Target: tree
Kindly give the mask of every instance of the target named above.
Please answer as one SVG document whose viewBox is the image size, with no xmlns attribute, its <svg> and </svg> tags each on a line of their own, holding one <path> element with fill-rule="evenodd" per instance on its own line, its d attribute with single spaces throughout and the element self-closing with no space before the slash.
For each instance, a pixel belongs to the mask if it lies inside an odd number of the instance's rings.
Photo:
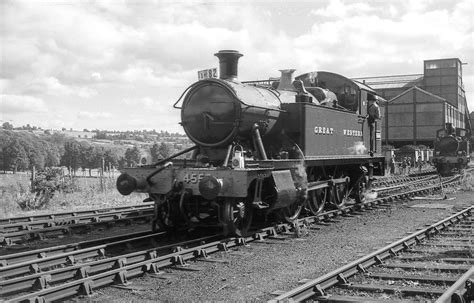
<svg viewBox="0 0 474 303">
<path fill-rule="evenodd" d="M 156 142 L 150 149 L 150 152 L 152 159 L 153 162 L 155 162 L 159 160 L 159 159 L 163 159 L 169 157 L 170 155 L 170 148 L 166 143 L 162 142 L 159 146 Z"/>
<path fill-rule="evenodd" d="M 46 152 L 42 145 L 36 137 L 32 138 L 34 136 L 26 136 L 22 138 L 21 142 L 24 148 L 27 153 L 29 161 L 29 169 L 32 169 L 34 167 L 37 169 L 43 169 L 45 165 Z"/>
<path fill-rule="evenodd" d="M 120 157 L 119 152 L 121 152 L 117 149 L 114 149 L 113 148 L 105 150 L 104 155 L 104 161 L 105 169 L 108 170 L 114 167 L 118 167 L 119 165 L 119 161 Z"/>
<path fill-rule="evenodd" d="M 61 156 L 60 151 L 58 146 L 48 143 L 50 142 L 45 142 L 46 157 L 45 160 L 45 167 L 54 167 L 59 165 Z"/>
<path fill-rule="evenodd" d="M 64 145 L 64 153 L 61 159 L 61 165 L 67 166 L 69 170 L 75 175 L 77 169 L 80 167 L 81 163 L 81 147 L 80 145 L 77 141 L 73 140 L 69 140 L 71 141 L 67 141 Z"/>
<path fill-rule="evenodd" d="M 29 162 L 28 155 L 23 146 L 18 138 L 14 137 L 10 141 L 7 146 L 3 150 L 3 160 L 6 167 L 11 170 L 15 173 L 19 170 L 24 170 L 28 168 Z"/>
<path fill-rule="evenodd" d="M 89 169 L 89 174 L 91 177 L 91 170 L 95 168 L 102 168 L 102 161 L 104 157 L 104 150 L 102 146 L 81 144 L 82 147 L 81 152 L 81 167 Z"/>
<path fill-rule="evenodd" d="M 19 170 L 30 169 L 33 167 L 41 169 L 47 166 L 56 166 L 59 164 L 60 150 L 56 144 L 49 141 L 50 137 L 42 135 L 40 136 L 26 132 L 0 131 L 0 149 L 1 153 L 0 162 L 0 169 L 7 170 L 14 169 Z M 28 160 L 23 159 L 24 154 Z M 13 154 L 18 152 L 18 157 Z"/>
<path fill-rule="evenodd" d="M 94 138 L 99 139 L 107 139 L 107 132 L 105 131 L 97 131 L 94 137 Z"/>
<path fill-rule="evenodd" d="M 8 122 L 4 122 L 2 125 L 2 128 L 6 130 L 13 130 L 13 125 Z"/>
<path fill-rule="evenodd" d="M 159 145 L 156 143 L 154 143 L 150 149 L 150 153 L 152 158 L 152 162 L 155 162 L 159 160 L 160 158 L 159 149 Z"/>
<path fill-rule="evenodd" d="M 56 145 L 60 146 L 64 146 L 66 142 L 70 140 L 63 134 L 58 132 L 54 132 L 51 136 L 47 138 L 47 140 Z"/>
<path fill-rule="evenodd" d="M 161 157 L 162 158 L 166 158 L 170 156 L 170 149 L 167 144 L 166 144 L 163 142 L 159 145 L 158 152 Z"/>
<path fill-rule="evenodd" d="M 12 131 L 2 131 L 4 130 L 0 131 L 0 168 L 4 171 L 9 170 L 9 163 L 7 163 L 7 159 L 5 154 L 7 146 L 8 146 L 11 139 L 12 139 L 13 133 Z"/>
<path fill-rule="evenodd" d="M 141 154 L 139 149 L 135 146 L 132 148 L 128 148 L 125 153 L 125 157 L 126 163 L 128 167 L 132 167 L 137 165 L 139 163 Z"/>
</svg>

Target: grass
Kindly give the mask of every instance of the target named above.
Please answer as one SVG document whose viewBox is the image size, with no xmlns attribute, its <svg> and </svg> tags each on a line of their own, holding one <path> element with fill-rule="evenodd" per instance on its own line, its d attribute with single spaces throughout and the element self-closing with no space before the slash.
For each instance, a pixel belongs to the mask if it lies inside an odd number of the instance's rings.
<svg viewBox="0 0 474 303">
<path fill-rule="evenodd" d="M 146 198 L 146 194 L 132 194 L 128 196 L 123 196 L 116 190 L 115 186 L 116 176 L 107 177 L 103 179 L 103 185 L 101 186 L 99 178 L 74 178 L 75 186 L 76 190 L 71 193 L 64 193 L 60 192 L 55 194 L 46 207 L 38 210 L 30 210 L 26 211 L 21 209 L 18 203 L 24 199 L 30 198 L 34 196 L 30 191 L 30 175 L 25 173 L 10 174 L 0 174 L 0 218 L 5 218 L 57 212 L 67 212 L 79 210 L 104 208 L 111 207 L 134 204 L 140 204 Z"/>
</svg>

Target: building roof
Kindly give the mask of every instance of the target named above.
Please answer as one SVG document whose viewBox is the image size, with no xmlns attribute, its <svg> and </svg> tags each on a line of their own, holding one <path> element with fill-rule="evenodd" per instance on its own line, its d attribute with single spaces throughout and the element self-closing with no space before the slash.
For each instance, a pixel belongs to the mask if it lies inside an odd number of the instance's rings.
<svg viewBox="0 0 474 303">
<path fill-rule="evenodd" d="M 417 90 L 434 98 L 440 100 L 438 101 L 442 101 L 446 102 L 447 101 L 446 99 L 429 92 L 420 88 L 416 86 L 414 86 L 406 90 L 389 100 L 388 101 L 388 102 L 392 102 L 404 95 L 413 90 Z"/>
<path fill-rule="evenodd" d="M 351 79 L 360 89 L 363 89 L 370 92 L 375 93 L 376 93 L 374 88 L 371 86 L 370 86 L 366 83 L 361 82 L 357 80 Z"/>
<path fill-rule="evenodd" d="M 384 89 L 388 89 L 408 87 L 418 86 L 418 85 L 422 84 L 423 78 L 423 74 L 411 74 L 407 75 L 382 76 L 372 77 L 363 77 L 353 78 L 353 80 L 361 82 L 369 86 L 373 89 L 377 90 Z"/>
</svg>

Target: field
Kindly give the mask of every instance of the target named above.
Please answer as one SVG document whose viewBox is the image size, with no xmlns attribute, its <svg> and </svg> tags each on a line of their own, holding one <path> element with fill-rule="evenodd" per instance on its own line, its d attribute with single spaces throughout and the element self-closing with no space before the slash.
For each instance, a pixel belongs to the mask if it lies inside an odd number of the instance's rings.
<svg viewBox="0 0 474 303">
<path fill-rule="evenodd" d="M 139 204 L 147 197 L 143 194 L 132 194 L 129 196 L 123 196 L 118 193 L 115 187 L 116 175 L 111 175 L 103 178 L 102 187 L 99 178 L 89 178 L 83 177 L 77 178 L 73 178 L 74 187 L 74 191 L 69 193 L 57 192 L 47 204 L 45 207 L 35 210 L 24 210 L 20 207 L 20 203 L 26 199 L 33 199 L 35 194 L 30 192 L 30 179 L 31 175 L 26 173 L 18 173 L 14 174 L 8 173 L 6 174 L 0 174 L 0 218 L 6 218 L 16 216 L 22 216 L 55 212 L 62 212 L 87 209 L 113 207 L 122 205 Z"/>
</svg>

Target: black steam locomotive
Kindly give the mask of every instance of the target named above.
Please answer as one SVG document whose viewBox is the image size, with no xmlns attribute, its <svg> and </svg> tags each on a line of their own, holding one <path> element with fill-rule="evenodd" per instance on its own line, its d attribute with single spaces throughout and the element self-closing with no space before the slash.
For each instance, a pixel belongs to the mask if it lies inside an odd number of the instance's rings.
<svg viewBox="0 0 474 303">
<path fill-rule="evenodd" d="M 303 209 L 313 214 L 320 213 L 326 206 L 341 207 L 351 198 L 360 203 L 364 198 L 372 176 L 383 174 L 384 158 L 381 153 L 380 111 L 377 105 L 379 98 L 370 87 L 337 74 L 326 72 L 312 72 L 293 77 L 294 70 L 283 70 L 279 81 L 258 81 L 240 82 L 237 77 L 238 60 L 243 55 L 236 51 L 221 51 L 216 54 L 220 62 L 220 77 L 201 80 L 188 87 L 173 107 L 181 109 L 181 123 L 186 133 L 196 145 L 151 165 L 124 169 L 117 181 L 117 189 L 123 196 L 134 192 L 149 193 L 148 201 L 155 201 L 155 214 L 153 229 L 216 225 L 222 226 L 225 232 L 240 235 L 245 234 L 254 220 L 264 220 L 270 216 L 289 221 L 295 220 Z M 177 157 L 191 152 L 192 156 L 183 160 Z"/>
<path fill-rule="evenodd" d="M 436 141 L 434 143 L 434 153 L 432 161 L 437 170 L 440 175 L 445 176 L 451 175 L 454 173 L 459 172 L 466 167 L 470 161 L 470 143 L 469 145 L 470 134 L 468 130 L 463 128 L 454 128 L 451 123 L 446 123 L 446 127 L 437 131 Z"/>
</svg>

